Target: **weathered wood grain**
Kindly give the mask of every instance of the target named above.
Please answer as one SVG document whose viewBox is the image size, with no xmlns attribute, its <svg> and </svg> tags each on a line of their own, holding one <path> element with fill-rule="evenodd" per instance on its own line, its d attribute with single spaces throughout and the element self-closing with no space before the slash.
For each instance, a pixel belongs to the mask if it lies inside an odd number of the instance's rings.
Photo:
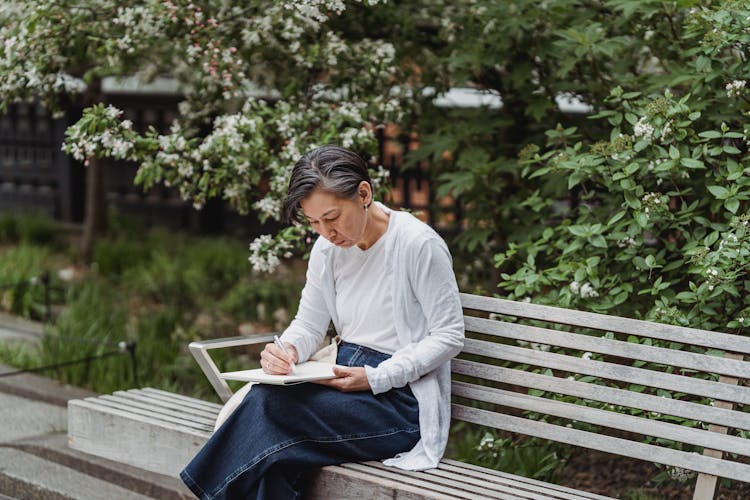
<svg viewBox="0 0 750 500">
<path fill-rule="evenodd" d="M 550 345 L 638 360 L 700 371 L 744 378 L 750 378 L 750 362 L 716 356 L 681 351 L 667 348 L 650 346 L 612 339 L 600 338 L 591 336 L 487 319 L 467 317 L 464 322 L 467 330 L 511 339 Z"/>
<path fill-rule="evenodd" d="M 611 363 L 584 359 L 555 353 L 540 351 L 473 339 L 466 339 L 463 352 L 498 359 L 562 370 L 647 386 L 682 392 L 695 395 L 732 401 L 743 404 L 750 404 L 750 387 L 741 387 L 723 383 L 704 380 L 689 377 Z"/>
<path fill-rule="evenodd" d="M 578 446 L 585 442 L 586 447 L 633 458 L 675 466 L 741 481 L 746 481 L 750 476 L 750 465 L 734 462 L 627 440 L 545 423 L 460 405 L 452 404 L 452 411 L 455 418 L 504 430 Z"/>
<path fill-rule="evenodd" d="M 695 420 L 700 422 L 716 424 L 741 429 L 750 430 L 750 417 L 746 414 L 716 406 L 710 406 L 688 401 L 672 399 L 595 384 L 535 373 L 529 371 L 502 367 L 467 360 L 455 359 L 451 361 L 453 373 L 560 394 L 564 394 L 624 407 L 634 408 Z"/>
<path fill-rule="evenodd" d="M 535 304 L 461 293 L 461 300 L 464 308 L 481 311 L 568 325 L 647 337 L 713 348 L 750 355 L 750 338 L 741 336 L 633 319 Z"/>
<path fill-rule="evenodd" d="M 529 485 L 537 487 L 545 487 L 552 491 L 560 498 L 567 498 L 567 495 L 574 497 L 580 497 L 601 500 L 611 498 L 595 494 L 569 488 L 564 486 L 548 483 L 533 479 L 515 475 L 500 471 L 489 469 L 471 464 L 449 459 L 443 459 L 436 469 L 431 470 L 426 472 L 449 470 L 463 476 L 469 477 L 484 482 L 499 482 L 510 485 L 519 484 L 524 486 Z"/>
<path fill-rule="evenodd" d="M 696 485 L 694 491 L 694 500 L 707 500 L 712 499 L 715 495 L 718 479 L 716 476 L 708 475 L 704 473 L 699 473 L 696 481 Z M 712 424 L 707 428 L 711 432 L 722 434 L 726 434 L 729 429 L 725 426 Z M 722 451 L 709 447 L 704 450 L 704 455 L 716 458 L 722 458 Z M 734 408 L 733 402 L 725 401 L 714 401 L 715 407 L 723 409 L 730 410 Z M 731 377 L 721 377 L 719 381 L 729 384 L 738 384 L 740 379 Z M 726 357 L 732 359 L 742 359 L 743 355 L 735 353 L 727 353 Z M 748 415 L 746 420 L 750 420 L 750 415 Z"/>
<path fill-rule="evenodd" d="M 588 407 L 582 405 L 553 400 L 499 389 L 489 388 L 461 382 L 453 382 L 452 391 L 454 395 L 480 401 L 488 402 L 505 406 L 610 428 L 703 447 L 750 456 L 750 440 L 738 437 L 719 434 L 702 429 L 683 426 L 646 418 Z M 587 448 L 588 439 L 576 444 Z"/>
</svg>

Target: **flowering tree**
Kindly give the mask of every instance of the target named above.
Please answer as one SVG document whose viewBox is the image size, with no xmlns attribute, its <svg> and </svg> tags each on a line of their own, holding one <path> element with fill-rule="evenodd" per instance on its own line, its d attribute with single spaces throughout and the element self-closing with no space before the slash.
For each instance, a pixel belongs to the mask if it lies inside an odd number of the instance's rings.
<svg viewBox="0 0 750 500">
<path fill-rule="evenodd" d="M 657 35 L 649 20 L 663 19 L 664 7 L 619 3 L 638 28 L 628 36 L 645 38 L 648 57 L 642 64 L 640 83 L 615 85 L 590 120 L 603 125 L 603 134 L 595 135 L 574 127 L 549 130 L 545 146 L 529 145 L 520 153 L 526 179 L 544 187 L 529 211 L 529 218 L 539 224 L 529 238 L 511 243 L 506 251 L 496 255 L 496 264 L 505 270 L 500 286 L 514 299 L 530 296 L 546 302 L 645 317 L 664 322 L 740 333 L 750 322 L 750 297 L 747 292 L 747 274 L 750 267 L 750 237 L 748 147 L 750 100 L 746 86 L 750 65 L 746 58 L 750 44 L 750 9 L 737 2 L 721 2 L 712 7 L 686 7 L 669 11 L 673 29 Z M 660 50 L 668 44 L 679 47 L 679 51 Z"/>
<path fill-rule="evenodd" d="M 65 150 L 88 167 L 88 204 L 93 210 L 100 187 L 100 159 L 109 158 L 133 160 L 140 164 L 136 182 L 147 188 L 158 182 L 175 187 L 199 209 L 209 197 L 218 196 L 230 201 L 242 213 L 253 207 L 265 218 L 280 218 L 280 200 L 293 162 L 304 150 L 333 141 L 366 153 L 373 151 L 375 125 L 398 117 L 407 96 L 394 84 L 400 80 L 392 43 L 357 32 L 343 17 L 347 10 L 366 20 L 368 7 L 379 2 L 370 0 L 348 6 L 338 0 L 313 0 L 285 3 L 270 1 L 253 2 L 171 1 L 56 0 L 24 2 L 22 8 L 10 3 L 1 8 L 0 101 L 4 106 L 13 101 L 36 98 L 51 109 L 59 109 L 64 96 L 79 96 L 86 107 L 82 119 L 66 131 Z M 135 76 L 145 80 L 164 73 L 178 80 L 184 100 L 179 105 L 180 116 L 167 134 L 136 132 L 118 109 L 105 104 L 100 81 L 107 76 Z M 271 269 L 302 233 L 293 227 L 271 240 L 265 238 L 254 245 L 253 262 L 260 269 Z M 100 213 L 87 212 L 88 248 Z M 259 85 L 274 94 L 272 103 L 251 96 Z"/>
</svg>

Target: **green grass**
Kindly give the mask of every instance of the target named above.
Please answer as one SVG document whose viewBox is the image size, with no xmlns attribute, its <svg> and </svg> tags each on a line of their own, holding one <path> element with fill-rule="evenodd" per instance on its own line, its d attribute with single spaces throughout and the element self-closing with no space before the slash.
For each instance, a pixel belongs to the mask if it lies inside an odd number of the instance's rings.
<svg viewBox="0 0 750 500">
<path fill-rule="evenodd" d="M 87 267 L 80 263 L 74 247 L 62 245 L 59 239 L 39 237 L 44 232 L 19 229 L 25 227 L 43 227 L 41 223 L 11 218 L 5 215 L 0 218 L 0 282 L 23 282 L 22 286 L 4 291 L 0 310 L 38 320 L 44 300 L 42 288 L 30 285 L 29 279 L 47 270 L 53 278 L 53 284 L 65 291 L 53 293 L 53 302 L 63 309 L 48 328 L 38 348 L 30 349 L 19 344 L 0 344 L 0 362 L 20 368 L 30 368 L 68 362 L 93 357 L 92 361 L 50 371 L 45 374 L 67 383 L 103 393 L 135 387 L 129 352 L 103 357 L 118 350 L 118 343 L 131 341 L 136 343 L 138 385 L 155 387 L 219 401 L 186 347 L 191 340 L 238 335 L 239 324 L 252 323 L 257 331 L 269 331 L 276 327 L 280 309 L 287 317 L 296 310 L 304 276 L 299 269 L 278 273 L 271 277 L 252 274 L 247 258 L 247 241 L 223 237 L 205 238 L 158 229 L 146 230 L 131 222 L 113 221 L 114 230 L 95 244 L 92 264 Z M 213 352 L 220 366 L 235 369 L 251 366 L 258 355 L 239 350 Z M 58 270 L 73 265 L 82 270 L 81 277 L 71 283 L 63 283 L 57 277 Z M 20 234 L 34 234 L 38 236 L 21 238 Z M 54 228 L 48 234 L 59 234 Z"/>
</svg>

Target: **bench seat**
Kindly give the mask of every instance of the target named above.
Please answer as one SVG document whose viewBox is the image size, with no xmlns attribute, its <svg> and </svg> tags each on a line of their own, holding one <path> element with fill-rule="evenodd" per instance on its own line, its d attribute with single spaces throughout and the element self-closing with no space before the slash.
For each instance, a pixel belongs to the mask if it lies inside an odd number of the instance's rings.
<svg viewBox="0 0 750 500">
<path fill-rule="evenodd" d="M 696 475 L 693 499 L 710 500 L 716 496 L 719 477 L 750 483 L 750 360 L 750 337 L 475 295 L 461 294 L 467 338 L 461 354 L 452 361 L 452 419 L 497 429 L 499 435 L 546 440 L 660 464 L 671 473 Z M 176 475 L 210 436 L 220 405 L 152 389 L 141 389 L 69 402 L 69 444 L 76 449 L 169 475 Z M 309 496 L 320 498 L 376 498 L 598 498 L 590 494 L 446 460 L 436 470 L 421 472 L 399 471 L 376 463 L 350 464 L 323 468 L 312 484 Z M 272 341 L 272 334 L 191 342 L 190 350 L 223 402 L 233 394 L 209 353 L 211 349 L 240 347 Z"/>
<path fill-rule="evenodd" d="M 212 433 L 214 421 L 220 409 L 220 405 L 152 388 L 117 391 L 113 394 L 70 401 L 69 406 L 69 446 L 78 450 L 159 473 L 176 476 L 184 465 L 195 455 Z M 347 497 L 361 500 L 389 498 L 405 499 L 512 499 L 519 498 L 542 499 L 584 499 L 607 498 L 451 460 L 443 460 L 437 469 L 421 472 L 402 471 L 377 462 L 353 463 L 325 467 L 314 477 L 306 498 L 324 500 L 335 498 L 343 486 L 347 492 Z"/>
</svg>

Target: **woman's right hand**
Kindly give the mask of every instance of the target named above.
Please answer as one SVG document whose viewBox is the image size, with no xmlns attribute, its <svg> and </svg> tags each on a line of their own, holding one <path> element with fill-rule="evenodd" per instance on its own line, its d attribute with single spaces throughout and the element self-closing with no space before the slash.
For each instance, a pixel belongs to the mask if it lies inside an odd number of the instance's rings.
<svg viewBox="0 0 750 500">
<path fill-rule="evenodd" d="M 261 353 L 261 367 L 265 373 L 279 375 L 286 375 L 292 372 L 290 362 L 296 364 L 298 360 L 298 355 L 295 346 L 285 341 L 284 345 L 289 355 L 286 355 L 278 346 L 273 343 L 269 343 L 265 345 L 264 349 Z"/>
</svg>

